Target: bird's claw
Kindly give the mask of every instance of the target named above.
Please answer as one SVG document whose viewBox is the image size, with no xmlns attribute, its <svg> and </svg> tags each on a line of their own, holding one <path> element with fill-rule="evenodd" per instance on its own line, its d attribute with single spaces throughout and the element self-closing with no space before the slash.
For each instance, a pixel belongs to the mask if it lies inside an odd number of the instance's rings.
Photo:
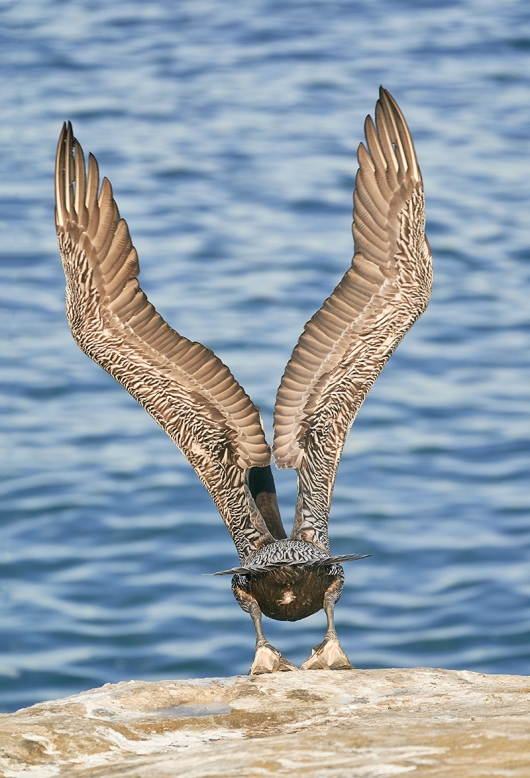
<svg viewBox="0 0 530 778">
<path fill-rule="evenodd" d="M 354 669 L 341 647 L 337 637 L 326 637 L 321 643 L 312 650 L 312 655 L 301 665 L 301 670 L 307 670 L 334 669 L 343 670 Z"/>
<path fill-rule="evenodd" d="M 264 643 L 257 645 L 254 660 L 249 671 L 249 675 L 256 675 L 276 672 L 291 671 L 296 671 L 299 669 L 288 660 L 275 648 L 266 641 Z"/>
</svg>

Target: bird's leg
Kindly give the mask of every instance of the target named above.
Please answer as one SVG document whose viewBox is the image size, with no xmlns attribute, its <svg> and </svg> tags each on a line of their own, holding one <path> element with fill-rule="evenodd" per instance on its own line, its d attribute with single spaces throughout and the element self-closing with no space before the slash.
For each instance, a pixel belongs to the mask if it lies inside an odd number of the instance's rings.
<svg viewBox="0 0 530 778">
<path fill-rule="evenodd" d="M 354 669 L 340 645 L 335 628 L 334 621 L 334 609 L 336 602 L 336 598 L 333 591 L 328 590 L 324 596 L 324 603 L 323 608 L 326 614 L 327 620 L 327 631 L 323 641 L 313 649 L 310 657 L 301 665 L 301 670 L 336 669 Z"/>
<path fill-rule="evenodd" d="M 250 603 L 248 610 L 253 621 L 256 632 L 256 650 L 254 659 L 248 675 L 255 675 L 275 672 L 278 671 L 296 671 L 299 669 L 290 662 L 275 648 L 266 640 L 261 626 L 262 614 L 257 601 L 253 599 Z"/>
</svg>

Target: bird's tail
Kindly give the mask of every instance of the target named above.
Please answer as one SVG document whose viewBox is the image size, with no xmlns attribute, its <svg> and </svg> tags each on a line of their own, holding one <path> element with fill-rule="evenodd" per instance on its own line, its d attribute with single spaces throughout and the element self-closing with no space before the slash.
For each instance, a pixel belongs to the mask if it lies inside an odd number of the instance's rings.
<svg viewBox="0 0 530 778">
<path fill-rule="evenodd" d="M 287 561 L 275 562 L 267 564 L 242 566 L 216 572 L 212 574 L 206 574 L 215 576 L 224 575 L 259 575 L 281 567 L 302 567 L 306 569 L 319 569 L 345 563 L 343 562 L 354 561 L 372 556 L 371 554 L 346 554 L 312 559 L 304 561 Z"/>
</svg>

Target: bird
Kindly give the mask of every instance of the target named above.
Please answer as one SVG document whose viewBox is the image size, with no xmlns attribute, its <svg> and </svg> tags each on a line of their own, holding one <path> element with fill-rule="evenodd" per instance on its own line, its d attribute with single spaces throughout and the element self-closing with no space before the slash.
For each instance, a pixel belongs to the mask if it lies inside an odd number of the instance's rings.
<svg viewBox="0 0 530 778">
<path fill-rule="evenodd" d="M 211 350 L 171 329 L 149 301 L 138 283 L 139 264 L 126 221 L 121 218 L 107 177 L 99 182 L 98 162 L 90 153 L 87 164 L 70 122 L 64 124 L 58 142 L 55 171 L 56 225 L 60 253 L 66 279 L 66 316 L 76 344 L 123 386 L 157 422 L 186 457 L 211 496 L 232 537 L 240 565 L 214 575 L 231 575 L 234 598 L 253 621 L 256 635 L 255 653 L 249 675 L 298 670 L 263 634 L 262 617 L 295 622 L 323 609 L 328 620 L 324 640 L 313 649 L 300 670 L 353 668 L 338 639 L 334 621 L 335 606 L 344 588 L 343 563 L 363 558 L 366 554 L 331 555 L 328 525 L 334 483 L 345 440 L 363 402 L 394 349 L 427 307 L 432 287 L 432 255 L 425 232 L 425 207 L 423 183 L 412 137 L 399 106 L 390 93 L 381 86 L 373 119 L 368 115 L 364 125 L 365 142 L 358 145 L 358 167 L 353 198 L 353 260 L 341 281 L 305 326 L 282 376 L 274 408 L 272 451 L 267 442 L 260 412 L 226 366 Z M 271 464 L 272 455 L 278 468 L 293 468 L 297 474 L 297 498 L 292 531 L 287 537 L 279 510 Z"/>
</svg>

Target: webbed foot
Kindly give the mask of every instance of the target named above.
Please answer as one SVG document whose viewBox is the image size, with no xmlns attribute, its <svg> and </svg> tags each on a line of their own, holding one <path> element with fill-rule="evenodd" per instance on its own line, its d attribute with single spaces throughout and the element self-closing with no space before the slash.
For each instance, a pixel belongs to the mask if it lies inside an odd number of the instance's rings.
<svg viewBox="0 0 530 778">
<path fill-rule="evenodd" d="M 254 659 L 248 675 L 256 675 L 276 672 L 291 671 L 296 671 L 299 669 L 283 656 L 279 651 L 266 641 L 257 646 Z"/>
<path fill-rule="evenodd" d="M 301 670 L 339 669 L 342 670 L 354 669 L 341 647 L 337 637 L 326 637 L 321 643 L 312 650 L 312 655 L 301 665 Z"/>
</svg>

